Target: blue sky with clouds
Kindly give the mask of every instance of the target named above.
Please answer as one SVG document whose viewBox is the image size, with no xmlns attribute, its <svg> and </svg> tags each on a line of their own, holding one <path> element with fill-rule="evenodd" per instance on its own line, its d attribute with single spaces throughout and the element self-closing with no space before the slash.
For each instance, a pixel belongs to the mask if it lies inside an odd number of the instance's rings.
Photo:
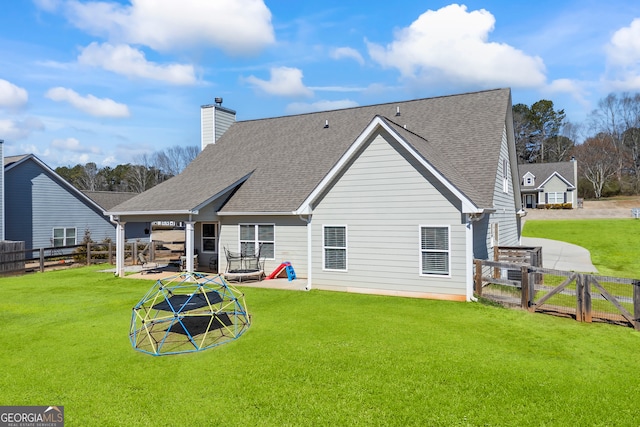
<svg viewBox="0 0 640 427">
<path fill-rule="evenodd" d="M 5 139 L 4 155 L 33 153 L 52 167 L 95 162 L 99 167 L 131 162 L 141 155 L 178 145 L 200 145 L 200 106 L 222 97 L 224 106 L 236 110 L 238 121 L 504 87 L 511 87 L 513 102 L 529 104 L 548 98 L 575 123 L 584 123 L 601 98 L 612 92 L 640 92 L 640 2 L 634 0 L 476 1 L 453 3 L 442 1 L 404 1 L 178 0 L 84 1 L 72 0 L 4 1 L 0 20 L 0 139 Z"/>
</svg>

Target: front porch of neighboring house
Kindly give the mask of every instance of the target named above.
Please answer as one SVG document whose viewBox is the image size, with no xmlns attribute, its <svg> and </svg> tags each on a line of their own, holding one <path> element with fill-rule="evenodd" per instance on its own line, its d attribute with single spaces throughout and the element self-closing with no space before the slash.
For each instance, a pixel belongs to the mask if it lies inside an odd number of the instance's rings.
<svg viewBox="0 0 640 427">
<path fill-rule="evenodd" d="M 538 192 L 526 193 L 524 191 L 522 192 L 523 206 L 527 209 L 535 209 L 537 208 L 539 203 L 538 200 Z"/>
</svg>

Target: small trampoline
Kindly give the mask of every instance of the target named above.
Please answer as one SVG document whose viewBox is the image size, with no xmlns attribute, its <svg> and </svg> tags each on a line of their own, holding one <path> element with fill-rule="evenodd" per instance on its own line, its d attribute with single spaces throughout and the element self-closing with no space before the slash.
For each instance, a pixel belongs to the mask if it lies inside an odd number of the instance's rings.
<svg viewBox="0 0 640 427">
<path fill-rule="evenodd" d="M 236 339 L 243 334 L 250 325 L 250 319 L 242 293 L 228 284 L 222 276 L 199 273 L 183 273 L 178 275 L 157 281 L 137 305 L 133 309 L 130 331 L 130 338 L 133 348 L 139 351 L 157 356 L 161 355 L 176 354 L 200 351 L 217 346 Z"/>
</svg>

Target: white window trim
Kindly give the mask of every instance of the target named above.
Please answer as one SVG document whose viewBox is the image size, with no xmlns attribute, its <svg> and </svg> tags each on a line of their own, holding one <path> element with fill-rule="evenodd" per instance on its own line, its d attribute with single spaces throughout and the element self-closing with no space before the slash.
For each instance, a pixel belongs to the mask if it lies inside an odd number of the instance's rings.
<svg viewBox="0 0 640 427">
<path fill-rule="evenodd" d="M 524 180 L 523 185 L 526 186 L 534 186 L 535 184 L 535 177 L 529 172 L 527 172 L 524 177 Z"/>
<path fill-rule="evenodd" d="M 201 242 L 201 246 L 202 253 L 206 253 L 217 254 L 218 252 L 220 236 L 220 229 L 219 222 L 202 222 L 200 232 Z M 211 240 L 211 238 L 205 238 L 204 233 L 204 225 L 208 225 L 211 224 L 215 226 L 216 234 L 215 238 L 216 242 L 215 246 L 217 251 L 205 251 L 204 248 L 205 247 L 204 242 L 206 240 Z"/>
<path fill-rule="evenodd" d="M 237 240 L 238 246 L 238 250 L 239 254 L 242 250 L 241 237 L 241 226 L 249 226 L 251 225 L 255 227 L 255 239 L 254 243 L 258 246 L 260 242 L 258 239 L 258 226 L 273 226 L 273 245 L 274 249 L 273 254 L 275 255 L 271 258 L 263 258 L 269 260 L 276 260 L 276 228 L 275 223 L 238 223 L 238 236 Z"/>
<path fill-rule="evenodd" d="M 566 192 L 559 191 L 557 192 L 547 192 L 547 196 L 548 204 L 561 204 L 565 203 L 566 196 Z M 561 194 L 561 201 L 557 202 L 557 196 Z M 554 196 L 554 200 L 556 201 L 551 201 L 551 197 L 549 197 L 553 194 Z"/>
<path fill-rule="evenodd" d="M 63 239 L 63 245 L 60 247 L 78 245 L 77 244 L 78 238 L 77 227 L 53 227 L 52 230 L 52 235 L 51 242 L 53 247 L 56 247 L 55 242 L 56 238 L 55 237 L 55 230 L 60 229 L 62 229 L 64 234 Z M 67 230 L 71 230 L 73 228 L 75 236 L 74 238 L 74 242 L 72 245 L 68 245 L 66 244 L 67 236 Z"/>
<path fill-rule="evenodd" d="M 349 265 L 348 246 L 348 228 L 346 224 L 322 224 L 322 270 L 324 271 L 339 272 L 344 273 L 348 272 Z M 325 245 L 325 227 L 341 227 L 345 229 L 345 247 L 329 247 Z M 345 269 L 332 269 L 326 268 L 326 258 L 325 254 L 327 249 L 345 249 Z"/>
<path fill-rule="evenodd" d="M 452 244 L 451 237 L 451 225 L 426 224 L 420 224 L 418 227 L 418 272 L 420 277 L 443 278 L 452 278 L 451 269 L 452 271 L 451 248 Z M 449 246 L 447 251 L 448 257 L 448 274 L 426 274 L 422 272 L 423 268 L 422 263 L 422 246 L 421 242 L 422 236 L 422 228 L 447 228 L 448 238 L 448 242 Z"/>
</svg>

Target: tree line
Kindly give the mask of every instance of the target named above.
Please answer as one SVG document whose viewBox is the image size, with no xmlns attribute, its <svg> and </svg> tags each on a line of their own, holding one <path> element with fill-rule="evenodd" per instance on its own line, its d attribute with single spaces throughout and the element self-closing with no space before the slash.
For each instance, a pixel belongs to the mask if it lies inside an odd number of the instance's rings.
<svg viewBox="0 0 640 427">
<path fill-rule="evenodd" d="M 567 122 L 564 110 L 556 109 L 552 101 L 543 99 L 530 105 L 515 104 L 512 111 L 518 163 L 539 163 L 562 162 L 575 158 L 578 162 L 578 186 L 579 196 L 585 198 L 597 198 L 616 195 L 640 195 L 640 94 L 612 93 L 599 101 L 596 109 L 592 111 L 584 123 Z M 130 164 L 99 168 L 95 163 L 56 168 L 56 172 L 80 190 L 103 191 L 142 192 L 178 174 L 198 155 L 200 150 L 198 146 L 175 146 L 165 150 L 139 156 Z"/>
<path fill-rule="evenodd" d="M 59 167 L 54 170 L 75 187 L 81 190 L 96 191 L 131 192 L 140 193 L 178 174 L 199 154 L 200 150 L 199 146 L 175 146 L 167 149 L 158 151 L 151 154 L 144 154 L 134 158 L 134 162 L 117 166 L 113 168 L 107 166 L 100 168 L 93 162 L 82 165 L 78 164 L 72 167 Z"/>
</svg>

